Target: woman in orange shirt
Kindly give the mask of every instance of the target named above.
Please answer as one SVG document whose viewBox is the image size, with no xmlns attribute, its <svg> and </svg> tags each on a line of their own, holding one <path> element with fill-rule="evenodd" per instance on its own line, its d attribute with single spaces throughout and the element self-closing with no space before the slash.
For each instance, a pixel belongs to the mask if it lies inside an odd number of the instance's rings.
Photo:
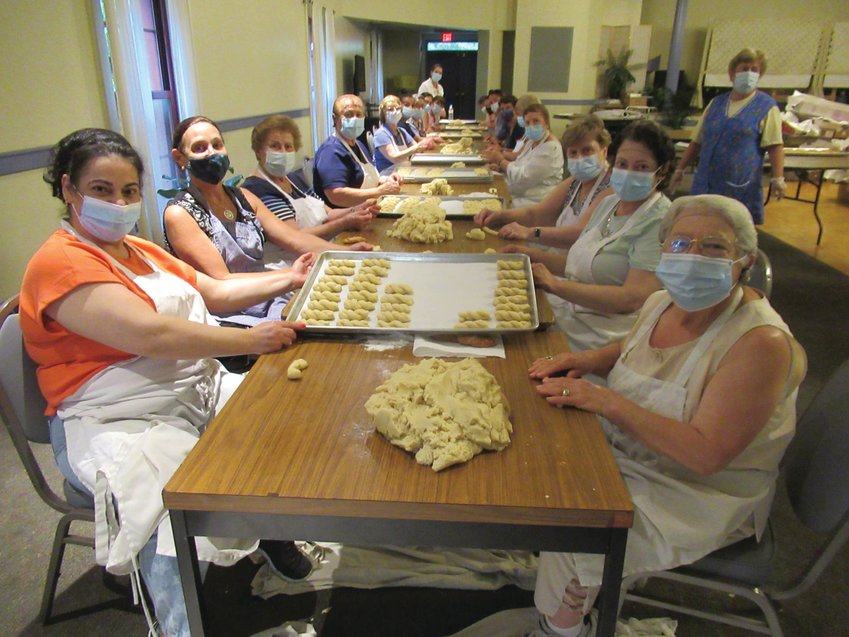
<svg viewBox="0 0 849 637">
<path fill-rule="evenodd" d="M 303 255 L 291 269 L 261 277 L 219 281 L 194 270 L 152 243 L 130 235 L 140 216 L 143 166 L 137 152 L 118 134 L 104 129 L 83 129 L 65 137 L 54 149 L 52 163 L 44 177 L 67 208 L 67 217 L 28 263 L 20 296 L 20 316 L 25 345 L 38 366 L 38 380 L 52 417 L 51 434 L 60 468 L 73 486 L 96 496 L 98 555 L 113 574 L 141 573 L 153 598 L 161 629 L 168 635 L 189 635 L 169 521 L 161 500 L 161 487 L 198 439 L 201 431 L 243 379 L 228 372 L 212 357 L 276 351 L 292 344 L 303 325 L 274 320 L 249 329 L 219 327 L 207 311 L 234 311 L 301 286 L 315 256 Z M 226 544 L 208 539 L 198 543 L 200 558 L 229 564 L 257 547 L 255 542 Z"/>
</svg>

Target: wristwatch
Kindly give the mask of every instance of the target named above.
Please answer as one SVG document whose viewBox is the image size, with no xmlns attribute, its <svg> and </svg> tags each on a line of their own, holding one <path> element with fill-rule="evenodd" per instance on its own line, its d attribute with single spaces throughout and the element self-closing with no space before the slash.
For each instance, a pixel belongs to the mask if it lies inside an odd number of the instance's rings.
<svg viewBox="0 0 849 637">
<path fill-rule="evenodd" d="M 541 228 L 539 227 L 535 227 L 533 233 L 535 238 L 539 238 L 541 235 Z"/>
</svg>

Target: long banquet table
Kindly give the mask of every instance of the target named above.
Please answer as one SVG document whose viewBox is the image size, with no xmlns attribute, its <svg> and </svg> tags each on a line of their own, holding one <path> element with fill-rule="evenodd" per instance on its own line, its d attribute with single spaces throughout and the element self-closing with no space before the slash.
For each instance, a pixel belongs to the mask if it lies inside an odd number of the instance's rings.
<svg viewBox="0 0 849 637">
<path fill-rule="evenodd" d="M 603 592 L 600 599 L 599 636 L 614 635 L 626 538 L 633 519 L 632 503 L 596 417 L 574 409 L 554 409 L 537 396 L 526 369 L 534 359 L 568 348 L 564 335 L 552 329 L 505 336 L 506 359 L 481 359 L 482 364 L 497 378 L 511 406 L 514 430 L 511 445 L 501 452 L 481 454 L 467 463 L 435 473 L 376 433 L 363 406 L 369 394 L 402 364 L 415 361 L 409 346 L 381 351 L 368 351 L 359 340 L 305 334 L 293 348 L 262 357 L 166 486 L 162 496 L 170 514 L 193 637 L 205 635 L 197 560 L 193 536 L 295 538 L 372 545 L 382 544 L 588 552 L 605 554 Z M 382 234 L 393 220 L 379 218 L 364 234 L 387 250 L 482 251 L 481 242 L 454 241 L 429 247 L 397 243 Z M 310 362 L 302 381 L 287 381 L 286 368 L 297 357 Z M 455 236 L 462 236 L 472 222 L 455 221 Z"/>
</svg>

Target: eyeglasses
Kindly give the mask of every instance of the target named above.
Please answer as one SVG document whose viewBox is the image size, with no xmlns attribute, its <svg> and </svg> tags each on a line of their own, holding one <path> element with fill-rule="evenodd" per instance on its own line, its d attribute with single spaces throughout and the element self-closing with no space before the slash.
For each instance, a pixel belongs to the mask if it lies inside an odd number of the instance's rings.
<svg viewBox="0 0 849 637">
<path fill-rule="evenodd" d="M 682 235 L 673 235 L 666 240 L 666 245 L 670 253 L 677 254 L 681 254 L 689 252 L 694 244 L 698 246 L 698 252 L 704 256 L 716 258 L 729 258 L 734 248 L 724 237 L 708 236 L 697 239 Z"/>
</svg>

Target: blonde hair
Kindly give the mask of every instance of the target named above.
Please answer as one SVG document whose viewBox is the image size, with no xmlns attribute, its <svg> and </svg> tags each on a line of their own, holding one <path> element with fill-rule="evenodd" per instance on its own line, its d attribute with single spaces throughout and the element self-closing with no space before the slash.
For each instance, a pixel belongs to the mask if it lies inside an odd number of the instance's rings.
<svg viewBox="0 0 849 637">
<path fill-rule="evenodd" d="M 763 75 L 766 73 L 767 65 L 767 60 L 765 52 L 758 49 L 744 48 L 733 57 L 729 63 L 728 70 L 732 75 L 738 64 L 743 63 L 748 63 L 757 62 L 760 68 L 760 74 Z"/>
<path fill-rule="evenodd" d="M 381 123 L 385 123 L 385 115 L 387 109 L 395 107 L 399 109 L 402 105 L 400 99 L 394 95 L 386 95 L 379 104 L 379 119 Z"/>
</svg>

